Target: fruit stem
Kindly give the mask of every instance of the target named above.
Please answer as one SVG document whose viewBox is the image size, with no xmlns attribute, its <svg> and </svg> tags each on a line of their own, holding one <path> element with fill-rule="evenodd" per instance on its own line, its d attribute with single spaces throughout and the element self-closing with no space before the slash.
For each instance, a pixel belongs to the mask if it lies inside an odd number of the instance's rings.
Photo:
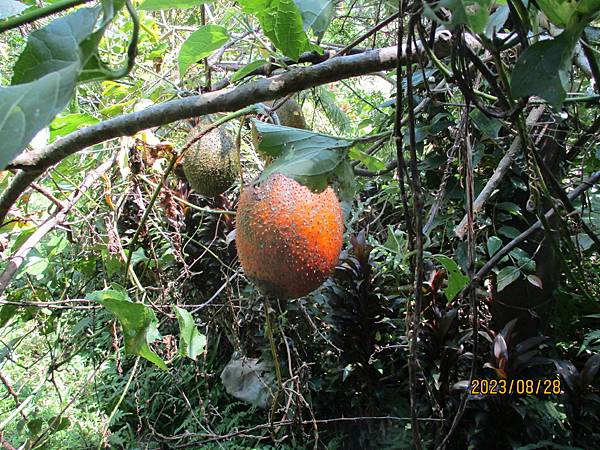
<svg viewBox="0 0 600 450">
<path fill-rule="evenodd" d="M 271 421 L 273 421 L 274 414 L 277 407 L 278 399 L 280 393 L 282 389 L 282 376 L 275 343 L 272 330 L 272 326 L 270 318 L 270 300 L 268 296 L 264 296 L 265 327 L 265 331 L 270 344 L 271 353 L 273 361 L 277 384 L 277 390 L 274 396 L 270 414 L 271 418 Z"/>
</svg>

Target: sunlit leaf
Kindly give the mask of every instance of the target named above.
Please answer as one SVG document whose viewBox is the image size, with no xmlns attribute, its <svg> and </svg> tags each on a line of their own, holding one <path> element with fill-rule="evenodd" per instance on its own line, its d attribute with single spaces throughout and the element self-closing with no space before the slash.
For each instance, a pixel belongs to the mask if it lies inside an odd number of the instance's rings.
<svg viewBox="0 0 600 450">
<path fill-rule="evenodd" d="M 204 352 L 206 345 L 206 336 L 200 333 L 197 328 L 191 314 L 185 309 L 173 306 L 179 325 L 180 332 L 179 349 L 179 353 L 183 356 L 196 360 L 198 356 Z"/>
<path fill-rule="evenodd" d="M 267 60 L 260 59 L 250 63 L 239 69 L 233 74 L 230 80 L 233 83 L 242 79 L 251 73 L 255 70 L 263 66 L 269 62 Z"/>
<path fill-rule="evenodd" d="M 157 327 L 158 321 L 153 310 L 144 304 L 132 302 L 127 295 L 123 292 L 115 290 L 105 290 L 89 293 L 86 298 L 97 301 L 113 314 L 116 316 L 122 328 L 126 353 L 141 356 L 153 363 L 163 370 L 168 370 L 167 366 L 161 358 L 151 350 L 148 344 L 160 337 Z"/>
<path fill-rule="evenodd" d="M 301 53 L 312 48 L 304 29 L 303 19 L 300 11 L 293 0 L 239 0 L 239 2 L 245 12 L 253 14 L 258 18 L 262 29 L 265 34 L 274 45 L 279 50 L 286 56 L 297 61 Z"/>
<path fill-rule="evenodd" d="M 335 176 L 346 178 L 350 176 L 341 162 L 346 161 L 346 150 L 354 142 L 305 130 L 269 124 L 258 121 L 254 121 L 260 137 L 259 150 L 277 158 L 263 172 L 259 179 L 263 180 L 273 173 L 281 173 L 292 178 L 316 191 L 323 191 Z"/>
<path fill-rule="evenodd" d="M 178 62 L 180 75 L 183 76 L 187 70 L 191 65 L 200 61 L 210 55 L 214 51 L 221 47 L 229 38 L 229 34 L 224 27 L 217 25 L 206 25 L 201 27 L 189 36 L 182 46 L 179 53 Z"/>
<path fill-rule="evenodd" d="M 448 274 L 448 287 L 443 290 L 449 302 L 465 287 L 469 280 L 469 278 L 465 275 L 463 273 L 454 260 L 444 255 L 432 255 L 446 270 Z"/>
<path fill-rule="evenodd" d="M 311 28 L 317 37 L 322 37 L 329 25 L 333 17 L 335 9 L 335 4 L 333 0 L 294 0 L 301 14 L 304 26 L 304 30 Z"/>
<path fill-rule="evenodd" d="M 58 113 L 63 110 L 68 103 L 78 80 L 98 79 L 99 60 L 96 56 L 97 45 L 113 15 L 123 4 L 122 0 L 102 2 L 102 7 L 81 8 L 72 13 L 56 19 L 46 26 L 33 32 L 29 36 L 27 45 L 13 68 L 12 87 L 0 87 L 0 142 L 4 142 L 0 154 L 0 170 L 4 167 L 25 148 L 38 131 L 47 126 Z M 101 12 L 105 15 L 103 20 L 97 23 Z"/>
</svg>

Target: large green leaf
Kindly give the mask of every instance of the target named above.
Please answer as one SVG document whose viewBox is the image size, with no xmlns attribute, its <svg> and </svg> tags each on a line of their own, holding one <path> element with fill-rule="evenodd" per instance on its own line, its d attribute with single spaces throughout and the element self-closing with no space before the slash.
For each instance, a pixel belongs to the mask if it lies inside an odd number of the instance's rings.
<svg viewBox="0 0 600 450">
<path fill-rule="evenodd" d="M 173 306 L 179 325 L 180 332 L 179 349 L 179 353 L 194 360 L 205 350 L 206 344 L 206 336 L 199 332 L 192 316 L 187 310 L 174 306 Z"/>
<path fill-rule="evenodd" d="M 511 89 L 514 96 L 521 97 L 535 95 L 547 100 L 552 106 L 559 107 L 566 97 L 566 88 L 568 80 L 568 75 L 571 65 L 571 58 L 579 33 L 573 33 L 569 31 L 565 31 L 552 40 L 546 40 L 535 43 L 526 49 L 517 61 L 512 72 Z"/>
<path fill-rule="evenodd" d="M 161 358 L 151 350 L 148 344 L 160 337 L 157 327 L 158 321 L 154 311 L 144 304 L 132 302 L 127 295 L 123 292 L 115 290 L 94 291 L 86 296 L 89 299 L 97 301 L 113 314 L 115 315 L 121 325 L 123 333 L 126 353 L 138 355 L 143 357 L 156 365 L 163 370 L 168 370 L 167 366 Z"/>
<path fill-rule="evenodd" d="M 0 0 L 0 19 L 4 19 L 4 18 L 19 14 L 28 7 L 20 2 L 13 0 Z"/>
<path fill-rule="evenodd" d="M 348 132 L 351 128 L 351 122 L 349 117 L 340 109 L 335 100 L 335 96 L 324 87 L 320 86 L 314 89 L 314 90 L 319 102 L 323 109 L 323 111 L 331 123 L 337 127 L 343 132 Z"/>
<path fill-rule="evenodd" d="M 335 10 L 335 5 L 333 0 L 293 0 L 300 11 L 303 22 L 303 27 L 305 31 L 309 28 L 311 28 L 317 37 L 321 38 L 323 36 L 331 21 Z"/>
<path fill-rule="evenodd" d="M 276 158 L 261 174 L 260 180 L 264 180 L 273 173 L 281 173 L 294 179 L 315 191 L 321 191 L 326 188 L 331 181 L 336 179 L 347 193 L 351 188 L 353 176 L 347 171 L 347 150 L 354 142 L 350 140 L 337 138 L 309 131 L 255 121 L 256 127 L 260 137 L 259 150 Z"/>
<path fill-rule="evenodd" d="M 444 255 L 439 254 L 432 256 L 446 269 L 448 276 L 448 285 L 444 290 L 447 300 L 451 301 L 464 287 L 468 283 L 469 279 L 460 269 L 455 261 Z"/>
<path fill-rule="evenodd" d="M 145 0 L 139 7 L 140 10 L 147 10 L 151 11 L 167 9 L 183 9 L 190 8 L 201 5 L 205 3 L 208 3 L 212 0 Z"/>
<path fill-rule="evenodd" d="M 432 19 L 443 23 L 449 27 L 452 28 L 462 24 L 467 25 L 474 33 L 484 33 L 490 14 L 492 4 L 492 0 L 441 0 L 433 3 L 423 2 L 425 14 Z M 448 21 L 439 20 L 448 12 L 452 14 Z"/>
<path fill-rule="evenodd" d="M 23 150 L 39 130 L 47 126 L 58 113 L 64 109 L 70 99 L 78 80 L 85 80 L 103 78 L 97 69 L 101 68 L 96 52 L 98 43 L 114 14 L 123 5 L 123 0 L 102 2 L 102 7 L 83 8 L 53 21 L 45 27 L 31 33 L 26 46 L 13 68 L 12 86 L 0 88 L 0 141 L 4 143 L 0 155 L 0 169 L 4 168 L 11 160 Z M 98 21 L 101 11 L 104 17 L 98 26 Z"/>
<path fill-rule="evenodd" d="M 312 48 L 304 29 L 303 19 L 300 11 L 293 0 L 239 0 L 240 5 L 243 7 L 244 12 L 254 14 L 258 19 L 264 33 L 275 46 L 279 50 L 286 56 L 296 61 L 298 60 L 301 53 Z"/>
<path fill-rule="evenodd" d="M 180 74 L 182 77 L 189 67 L 193 64 L 200 61 L 222 46 L 229 38 L 229 34 L 224 27 L 217 25 L 206 25 L 201 27 L 189 36 L 182 46 L 179 53 L 178 60 Z"/>
<path fill-rule="evenodd" d="M 322 191 L 335 178 L 340 178 L 346 184 L 351 183 L 346 170 L 341 163 L 347 159 L 347 150 L 354 142 L 350 140 L 341 139 L 309 131 L 255 121 L 256 127 L 260 137 L 259 150 L 276 158 L 263 172 L 260 179 L 263 180 L 273 173 L 281 173 L 294 179 L 316 191 Z"/>
</svg>

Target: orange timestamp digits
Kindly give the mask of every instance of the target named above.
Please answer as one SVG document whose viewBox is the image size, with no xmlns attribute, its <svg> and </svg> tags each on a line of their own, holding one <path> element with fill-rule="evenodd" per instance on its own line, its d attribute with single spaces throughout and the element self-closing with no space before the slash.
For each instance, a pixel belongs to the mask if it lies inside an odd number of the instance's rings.
<svg viewBox="0 0 600 450">
<path fill-rule="evenodd" d="M 561 383 L 560 379 L 537 379 L 539 380 L 527 379 L 510 380 L 502 379 L 473 379 L 469 388 L 470 395 L 533 395 L 557 395 L 561 393 Z"/>
</svg>

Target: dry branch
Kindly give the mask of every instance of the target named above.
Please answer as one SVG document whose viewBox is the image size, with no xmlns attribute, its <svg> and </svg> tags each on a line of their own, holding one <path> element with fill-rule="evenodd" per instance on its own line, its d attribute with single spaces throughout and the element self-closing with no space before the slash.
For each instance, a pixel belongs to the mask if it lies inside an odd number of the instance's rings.
<svg viewBox="0 0 600 450">
<path fill-rule="evenodd" d="M 0 276 L 0 295 L 2 294 L 22 264 L 29 253 L 39 242 L 45 235 L 65 220 L 70 210 L 79 200 L 88 189 L 113 165 L 113 158 L 100 165 L 97 169 L 88 172 L 82 183 L 68 198 L 65 202 L 63 208 L 57 210 L 55 214 L 44 222 L 23 244 L 8 260 L 8 264 L 4 271 Z"/>
<path fill-rule="evenodd" d="M 518 153 L 521 149 L 521 141 L 520 137 L 516 137 L 513 141 L 509 149 L 499 163 L 494 173 L 476 199 L 474 203 L 473 213 L 476 214 L 481 210 L 494 191 L 508 171 Z M 545 109 L 545 106 L 539 106 L 530 112 L 526 120 L 527 125 L 530 129 L 535 125 L 542 115 Z M 463 239 L 467 230 L 467 216 L 465 215 L 455 230 L 456 237 Z"/>
</svg>

